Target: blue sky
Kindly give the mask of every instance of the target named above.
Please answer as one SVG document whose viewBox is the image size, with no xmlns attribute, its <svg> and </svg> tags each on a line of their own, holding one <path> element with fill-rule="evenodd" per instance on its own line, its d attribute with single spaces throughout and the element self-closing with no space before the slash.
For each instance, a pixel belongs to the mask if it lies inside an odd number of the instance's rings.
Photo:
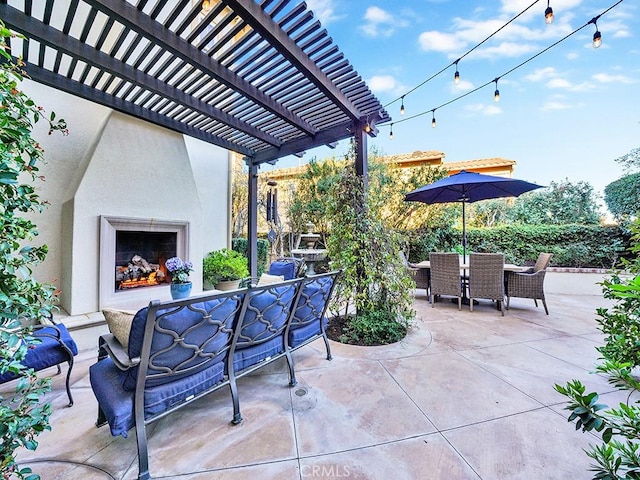
<svg viewBox="0 0 640 480">
<path fill-rule="evenodd" d="M 594 49 L 591 42 L 596 26 L 589 25 L 571 37 L 506 76 L 502 75 L 611 7 L 617 0 L 550 0 L 556 19 L 548 26 L 543 20 L 548 1 L 540 0 L 523 15 L 458 63 L 461 82 L 455 86 L 453 66 L 404 98 L 406 115 L 400 115 L 400 101 L 386 107 L 394 120 L 394 140 L 389 139 L 389 125 L 381 126 L 379 136 L 369 141 L 386 155 L 408 153 L 418 150 L 437 150 L 446 153 L 445 162 L 498 157 L 517 161 L 514 176 L 547 185 L 550 181 L 589 181 L 598 192 L 623 174 L 623 170 L 614 160 L 640 145 L 640 4 L 632 0 L 626 0 L 596 21 L 602 36 L 602 47 Z M 374 2 L 359 0 L 306 0 L 343 53 L 385 106 L 463 55 L 531 4 L 534 0 L 381 0 Z M 435 111 L 437 127 L 431 128 L 431 110 L 492 80 L 499 76 L 500 102 L 494 102 L 495 83 Z M 321 148 L 308 152 L 301 161 L 343 154 L 349 143 L 343 140 L 335 150 Z M 301 160 L 291 156 L 278 162 L 275 168 L 297 165 Z M 423 112 L 427 114 L 412 120 L 401 120 Z"/>
</svg>

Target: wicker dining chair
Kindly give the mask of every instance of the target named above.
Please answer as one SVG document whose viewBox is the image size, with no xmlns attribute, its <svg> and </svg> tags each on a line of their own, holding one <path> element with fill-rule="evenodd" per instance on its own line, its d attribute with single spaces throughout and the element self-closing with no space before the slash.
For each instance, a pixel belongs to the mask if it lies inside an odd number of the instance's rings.
<svg viewBox="0 0 640 480">
<path fill-rule="evenodd" d="M 460 275 L 460 262 L 458 253 L 440 253 L 432 252 L 429 254 L 430 264 L 430 301 L 435 308 L 435 296 L 440 295 L 450 295 L 458 298 L 458 309 L 461 310 L 462 300 L 462 287 Z"/>
<path fill-rule="evenodd" d="M 504 316 L 503 304 L 505 295 L 504 282 L 504 255 L 500 253 L 470 253 L 469 258 L 469 294 L 470 310 L 473 311 L 473 299 L 476 298 L 488 299 L 496 301 L 501 314 Z"/>
<path fill-rule="evenodd" d="M 534 267 L 524 272 L 510 272 L 507 277 L 507 284 L 506 293 L 507 299 L 506 308 L 509 309 L 510 301 L 510 297 L 529 298 L 533 299 L 536 306 L 538 306 L 537 299 L 541 300 L 543 304 L 546 314 L 549 315 L 544 292 L 544 281 L 546 270 L 551 260 L 552 254 L 546 253 L 540 253 Z"/>
</svg>

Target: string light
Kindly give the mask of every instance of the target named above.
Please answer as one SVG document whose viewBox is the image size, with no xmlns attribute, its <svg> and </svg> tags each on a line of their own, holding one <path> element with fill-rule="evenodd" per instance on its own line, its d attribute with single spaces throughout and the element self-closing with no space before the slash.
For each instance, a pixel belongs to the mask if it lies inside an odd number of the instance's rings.
<svg viewBox="0 0 640 480">
<path fill-rule="evenodd" d="M 519 69 L 577 33 L 589 25 L 593 23 L 596 28 L 596 32 L 594 35 L 594 47 L 598 48 L 601 44 L 601 36 L 596 23 L 598 19 L 622 3 L 625 0 L 617 0 L 616 2 L 601 13 L 580 27 L 574 30 L 542 50 L 492 80 L 485 83 L 443 103 L 432 109 L 420 112 L 398 121 L 394 123 L 401 123 L 418 118 L 431 112 L 432 114 L 432 127 L 435 127 L 435 110 L 442 108 L 462 99 L 479 91 L 495 82 L 494 100 L 498 103 L 500 96 L 498 86 L 498 81 L 502 78 Z M 419 87 L 417 87 L 406 94 L 398 98 L 402 100 L 401 114 L 404 114 L 404 97 Z M 460 57 L 457 61 L 450 65 L 455 64 L 464 57 Z M 596 45 L 596 39 L 600 42 Z M 388 104 L 394 103 L 397 99 Z"/>
<path fill-rule="evenodd" d="M 454 76 L 454 82 L 457 86 L 459 84 L 460 80 L 460 75 L 458 69 L 458 63 L 460 59 L 459 59 L 454 62 L 456 69 Z"/>
<path fill-rule="evenodd" d="M 545 24 L 549 24 L 553 23 L 554 19 L 553 9 L 549 6 L 550 0 L 548 0 L 548 5 L 545 11 Z"/>
<path fill-rule="evenodd" d="M 393 123 L 391 123 L 389 137 L 390 140 L 393 140 L 394 136 L 393 131 Z"/>
<path fill-rule="evenodd" d="M 202 3 L 202 10 L 205 12 L 207 12 L 211 10 L 211 4 L 210 0 L 203 0 Z"/>
<path fill-rule="evenodd" d="M 364 129 L 366 133 L 370 133 L 371 131 L 371 127 L 368 121 L 367 122 Z"/>
<path fill-rule="evenodd" d="M 513 22 L 523 15 L 536 4 L 541 0 L 534 0 L 531 4 L 504 24 L 491 34 L 464 54 L 455 62 L 449 64 L 410 90 L 400 97 L 384 105 L 385 108 L 399 100 L 403 101 L 400 110 L 402 116 L 405 112 L 404 105 L 404 97 L 412 93 L 442 73 L 450 67 L 458 62 L 477 49 Z M 457 77 L 459 82 L 459 71 Z M 454 82 L 456 78 L 454 74 Z"/>
<path fill-rule="evenodd" d="M 431 124 L 432 128 L 436 128 L 435 110 L 434 108 L 432 111 L 432 119 Z"/>
<path fill-rule="evenodd" d="M 599 19 L 600 15 L 599 15 L 588 22 L 589 23 L 593 23 L 596 29 L 595 33 L 593 35 L 593 46 L 594 48 L 598 48 L 601 46 L 602 42 L 601 34 L 597 26 L 597 20 Z"/>
</svg>

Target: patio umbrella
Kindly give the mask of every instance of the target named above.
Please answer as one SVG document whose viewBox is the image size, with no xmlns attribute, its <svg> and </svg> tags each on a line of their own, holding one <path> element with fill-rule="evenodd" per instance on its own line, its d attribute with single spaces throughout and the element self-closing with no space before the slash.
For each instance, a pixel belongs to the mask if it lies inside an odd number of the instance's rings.
<svg viewBox="0 0 640 480">
<path fill-rule="evenodd" d="M 463 170 L 458 173 L 417 189 L 405 195 L 405 201 L 417 201 L 429 204 L 439 203 L 462 202 L 463 210 L 462 216 L 463 222 L 463 236 L 462 240 L 463 250 L 463 263 L 466 263 L 466 231 L 465 204 L 481 200 L 508 197 L 516 197 L 526 192 L 543 187 L 536 184 L 516 179 L 482 174 L 475 172 L 468 172 Z"/>
</svg>

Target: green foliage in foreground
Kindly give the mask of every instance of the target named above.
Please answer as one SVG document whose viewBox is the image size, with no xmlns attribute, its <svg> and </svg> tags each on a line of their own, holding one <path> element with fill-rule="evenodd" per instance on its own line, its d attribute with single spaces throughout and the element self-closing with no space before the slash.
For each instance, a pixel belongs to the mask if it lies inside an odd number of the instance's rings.
<svg viewBox="0 0 640 480">
<path fill-rule="evenodd" d="M 492 228 L 467 228 L 467 252 L 503 252 L 507 263 L 532 264 L 541 252 L 553 253 L 552 265 L 571 267 L 613 268 L 620 255 L 624 252 L 625 238 L 624 232 L 620 228 L 595 225 L 505 225 Z M 450 228 L 429 230 L 410 246 L 410 261 L 419 261 L 428 258 L 429 251 L 456 251 L 461 242 L 462 233 L 459 229 Z"/>
<path fill-rule="evenodd" d="M 24 75 L 19 64 L 13 63 L 6 40 L 13 35 L 0 20 L 0 270 L 0 375 L 9 372 L 19 377 L 15 391 L 7 397 L 0 396 L 0 478 L 40 479 L 28 468 L 22 468 L 17 464 L 15 451 L 21 447 L 32 451 L 37 447 L 36 436 L 49 428 L 50 404 L 40 404 L 40 398 L 50 388 L 49 379 L 39 380 L 31 369 L 26 369 L 22 363 L 30 346 L 36 343 L 27 327 L 22 327 L 22 320 L 36 320 L 50 313 L 55 299 L 55 290 L 53 286 L 39 283 L 33 276 L 33 269 L 45 259 L 48 247 L 28 245 L 38 234 L 36 225 L 24 215 L 40 212 L 44 207 L 33 184 L 38 178 L 38 165 L 43 159 L 43 150 L 31 135 L 34 124 L 41 119 L 49 123 L 50 130 L 67 130 L 64 121 L 56 120 L 53 113 L 47 118 L 43 117 L 43 111 L 19 88 Z"/>
<path fill-rule="evenodd" d="M 591 467 L 594 480 L 619 480 L 640 479 L 640 400 L 632 400 L 640 390 L 640 382 L 637 377 L 637 368 L 640 364 L 640 280 L 640 223 L 636 221 L 632 228 L 633 234 L 631 251 L 637 256 L 631 261 L 626 261 L 624 267 L 631 273 L 631 277 L 615 274 L 612 279 L 603 283 L 603 290 L 606 297 L 616 301 L 612 309 L 598 308 L 598 322 L 600 330 L 605 334 L 605 345 L 597 349 L 603 356 L 603 363 L 597 367 L 596 372 L 607 376 L 609 383 L 617 389 L 628 393 L 626 401 L 620 403 L 616 409 L 599 403 L 599 394 L 595 392 L 585 394 L 586 389 L 580 381 L 572 380 L 563 386 L 556 384 L 555 389 L 570 400 L 565 408 L 570 411 L 568 422 L 576 422 L 576 428 L 586 432 L 600 432 L 601 444 L 593 446 L 585 453 L 595 461 Z"/>
</svg>

